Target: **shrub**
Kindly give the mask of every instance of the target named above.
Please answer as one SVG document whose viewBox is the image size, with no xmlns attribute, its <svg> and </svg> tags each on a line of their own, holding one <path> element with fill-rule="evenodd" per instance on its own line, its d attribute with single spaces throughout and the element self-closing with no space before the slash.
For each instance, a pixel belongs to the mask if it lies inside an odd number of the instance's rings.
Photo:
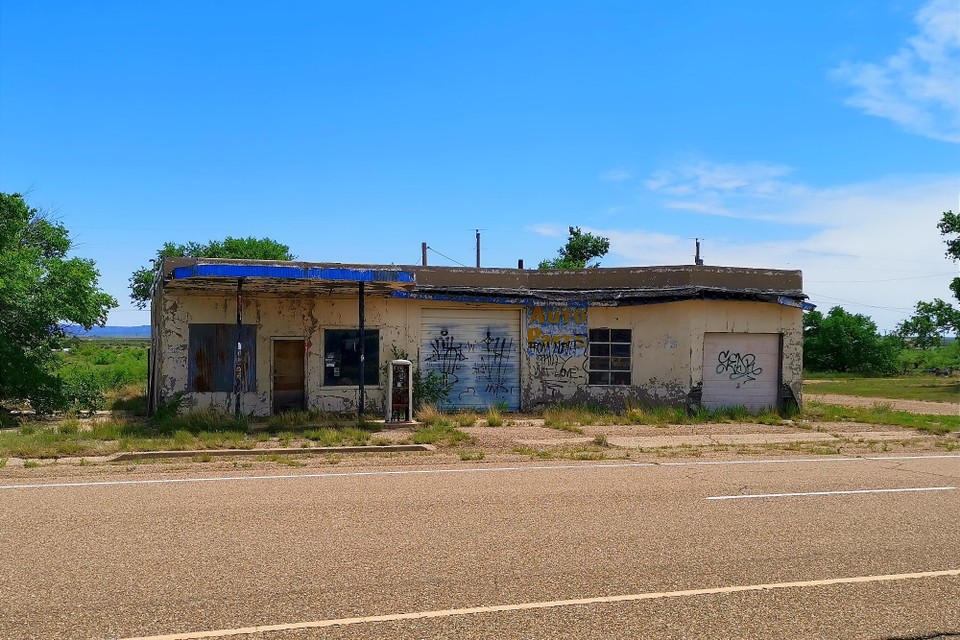
<svg viewBox="0 0 960 640">
<path fill-rule="evenodd" d="M 486 421 L 489 427 L 498 427 L 503 425 L 503 416 L 501 411 L 495 406 L 493 406 L 488 409 L 486 416 Z"/>
</svg>

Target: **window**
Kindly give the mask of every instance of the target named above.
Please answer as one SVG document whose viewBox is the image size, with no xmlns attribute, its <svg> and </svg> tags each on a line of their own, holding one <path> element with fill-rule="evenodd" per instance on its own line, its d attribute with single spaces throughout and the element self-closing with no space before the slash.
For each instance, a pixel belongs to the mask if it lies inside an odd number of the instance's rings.
<svg viewBox="0 0 960 640">
<path fill-rule="evenodd" d="M 188 351 L 188 383 L 187 390 L 191 392 L 234 392 L 236 371 L 235 371 L 238 337 L 238 327 L 234 324 L 198 324 L 189 324 Z M 241 391 L 256 391 L 256 325 L 242 325 L 240 332 L 241 354 L 240 366 L 241 370 Z"/>
<path fill-rule="evenodd" d="M 353 329 L 346 330 L 334 329 L 327 329 L 324 338 L 324 384 L 330 386 L 358 386 L 360 378 L 360 331 Z M 379 330 L 365 330 L 365 369 L 364 384 L 369 385 L 379 385 Z"/>
<path fill-rule="evenodd" d="M 588 368 L 590 385 L 629 385 L 631 381 L 631 329 L 619 329 L 599 328 L 589 330 L 589 357 Z"/>
</svg>

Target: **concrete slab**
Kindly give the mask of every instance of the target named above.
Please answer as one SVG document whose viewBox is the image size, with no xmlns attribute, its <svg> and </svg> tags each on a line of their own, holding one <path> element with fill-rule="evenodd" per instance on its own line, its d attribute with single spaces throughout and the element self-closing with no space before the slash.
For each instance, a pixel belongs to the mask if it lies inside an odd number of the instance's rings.
<svg viewBox="0 0 960 640">
<path fill-rule="evenodd" d="M 216 457 L 246 456 L 323 454 L 356 453 L 378 453 L 424 451 L 434 451 L 436 447 L 429 444 L 404 444 L 402 445 L 311 447 L 281 448 L 227 449 L 214 449 L 179 451 L 161 451 L 120 453 L 108 460 L 113 462 L 146 459 L 171 458 L 179 458 L 209 455 Z"/>
<path fill-rule="evenodd" d="M 836 442 L 840 439 L 826 433 L 810 432 L 794 434 L 776 433 L 772 434 L 690 435 L 643 437 L 612 437 L 608 439 L 608 443 L 614 446 L 625 448 L 643 448 L 672 447 L 684 445 L 698 446 L 723 445 L 743 445 L 786 444 L 814 442 Z"/>
<path fill-rule="evenodd" d="M 533 446 L 558 446 L 572 444 L 583 444 L 593 442 L 593 437 L 557 437 L 559 438 L 539 439 L 531 439 L 517 440 L 518 444 Z"/>
<path fill-rule="evenodd" d="M 910 431 L 884 432 L 878 432 L 867 431 L 863 432 L 845 432 L 839 434 L 844 439 L 852 439 L 875 440 L 881 441 L 888 440 L 934 439 L 938 437 L 932 434 Z"/>
</svg>

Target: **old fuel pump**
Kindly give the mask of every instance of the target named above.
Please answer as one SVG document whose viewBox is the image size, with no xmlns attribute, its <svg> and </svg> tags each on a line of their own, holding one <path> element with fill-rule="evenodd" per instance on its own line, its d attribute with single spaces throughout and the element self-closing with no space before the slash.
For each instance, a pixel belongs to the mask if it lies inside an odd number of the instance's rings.
<svg viewBox="0 0 960 640">
<path fill-rule="evenodd" d="M 407 360 L 393 360 L 389 364 L 388 371 L 387 408 L 386 422 L 413 422 L 413 397 L 412 374 L 412 363 Z"/>
</svg>

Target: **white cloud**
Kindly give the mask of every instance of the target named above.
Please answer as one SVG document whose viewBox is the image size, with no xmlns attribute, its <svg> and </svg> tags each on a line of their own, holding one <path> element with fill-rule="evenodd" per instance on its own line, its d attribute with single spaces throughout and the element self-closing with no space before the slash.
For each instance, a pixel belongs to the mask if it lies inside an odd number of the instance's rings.
<svg viewBox="0 0 960 640">
<path fill-rule="evenodd" d="M 538 223 L 528 227 L 529 230 L 539 235 L 549 237 L 563 237 L 567 235 L 568 231 L 566 227 L 552 223 Z"/>
<path fill-rule="evenodd" d="M 623 182 L 631 179 L 633 175 L 631 171 L 623 169 L 611 169 L 600 174 L 599 179 L 605 182 Z"/>
<path fill-rule="evenodd" d="M 678 195 L 689 193 L 695 190 L 703 192 L 745 193 L 755 195 L 762 195 L 776 190 L 780 184 L 777 179 L 790 173 L 792 168 L 782 165 L 759 162 L 737 164 L 731 163 L 718 163 L 707 161 L 697 161 L 679 165 L 671 169 L 657 172 L 646 182 L 646 186 L 652 190 Z"/>
<path fill-rule="evenodd" d="M 782 183 L 769 192 L 760 192 L 751 181 L 728 178 L 716 181 L 688 179 L 686 200 L 670 200 L 665 207 L 718 215 L 743 210 L 747 218 L 760 218 L 783 225 L 775 240 L 761 240 L 723 233 L 724 223 L 705 225 L 702 253 L 707 265 L 792 269 L 804 271 L 805 291 L 824 309 L 838 304 L 851 311 L 870 315 L 883 330 L 890 330 L 909 314 L 916 301 L 950 297 L 948 283 L 958 272 L 958 266 L 944 257 L 945 246 L 936 226 L 943 210 L 957 207 L 958 179 L 954 176 L 916 176 L 908 178 L 892 178 L 819 190 L 799 183 Z M 611 253 L 604 266 L 629 265 L 693 264 L 694 240 L 686 237 L 622 228 L 594 231 L 611 239 Z M 763 181 L 770 177 L 762 171 L 729 174 Z M 677 182 L 654 182 L 662 190 Z M 694 175 L 676 170 L 673 175 Z"/>
<path fill-rule="evenodd" d="M 833 71 L 834 76 L 854 88 L 855 92 L 846 100 L 846 104 L 863 110 L 868 114 L 892 120 L 911 132 L 935 139 L 960 143 L 960 4 L 955 0 L 931 0 L 915 16 L 918 33 L 912 37 L 894 54 L 879 63 L 859 62 L 846 62 Z"/>
<path fill-rule="evenodd" d="M 792 172 L 791 168 L 783 165 L 759 162 L 743 163 L 721 163 L 699 160 L 679 164 L 652 174 L 645 184 L 648 189 L 670 197 L 663 203 L 666 208 L 692 211 L 705 214 L 726 217 L 758 219 L 775 219 L 777 214 L 769 209 L 769 203 L 788 194 L 794 198 L 806 190 L 801 186 L 782 179 Z"/>
</svg>

